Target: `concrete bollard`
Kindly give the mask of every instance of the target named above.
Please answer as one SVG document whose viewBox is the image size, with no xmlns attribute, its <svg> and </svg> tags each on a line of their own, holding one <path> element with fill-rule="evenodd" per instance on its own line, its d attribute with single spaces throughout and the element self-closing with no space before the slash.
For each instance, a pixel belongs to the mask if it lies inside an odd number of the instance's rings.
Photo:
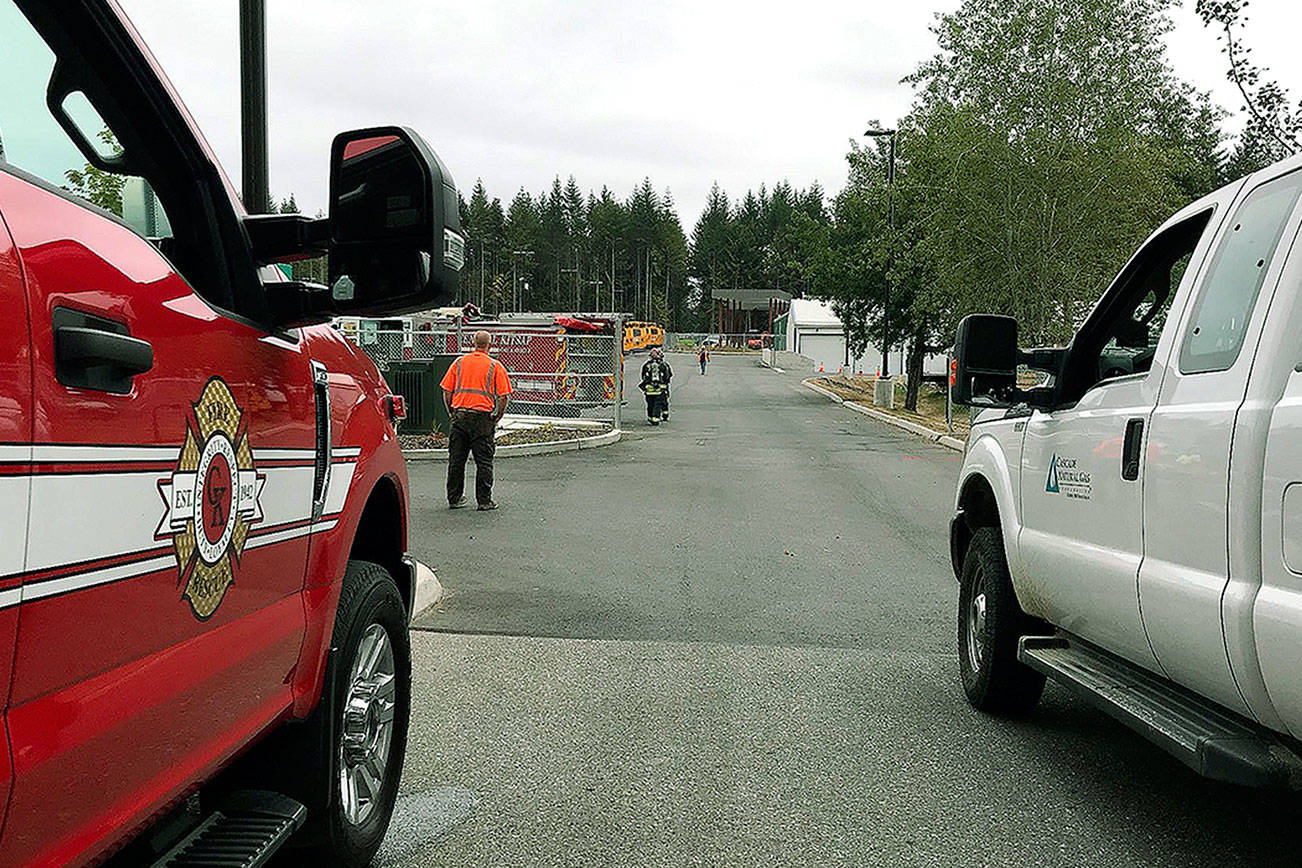
<svg viewBox="0 0 1302 868">
<path fill-rule="evenodd" d="M 893 409 L 894 403 L 894 388 L 893 381 L 888 377 L 879 377 L 874 384 L 874 405 L 887 410 Z"/>
</svg>

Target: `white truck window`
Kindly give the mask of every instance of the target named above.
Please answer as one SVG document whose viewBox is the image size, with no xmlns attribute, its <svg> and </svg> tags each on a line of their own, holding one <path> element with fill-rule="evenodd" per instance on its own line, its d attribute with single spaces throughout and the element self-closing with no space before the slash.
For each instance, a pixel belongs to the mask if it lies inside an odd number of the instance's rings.
<svg viewBox="0 0 1302 868">
<path fill-rule="evenodd" d="M 1067 403 L 1073 403 L 1100 382 L 1116 378 L 1143 375 L 1151 370 L 1158 342 L 1173 300 L 1192 256 L 1209 225 L 1213 210 L 1210 206 L 1164 228 L 1137 251 L 1090 313 L 1072 341 L 1059 382 L 1062 399 Z"/>
<path fill-rule="evenodd" d="M 1144 373 L 1150 370 L 1158 342 L 1179 283 L 1192 256 L 1192 250 L 1198 238 L 1195 234 L 1186 251 L 1174 250 L 1159 258 L 1141 278 L 1147 290 L 1130 316 L 1119 317 L 1108 342 L 1101 351 L 1099 361 L 1099 375 L 1101 380 Z"/>
<path fill-rule="evenodd" d="M 1226 237 L 1221 242 L 1204 278 L 1180 351 L 1179 368 L 1182 373 L 1191 374 L 1228 370 L 1237 359 L 1244 340 L 1246 328 L 1272 260 L 1276 254 L 1284 229 L 1302 191 L 1302 172 L 1295 172 L 1260 186 L 1248 196 L 1231 219 Z"/>
</svg>

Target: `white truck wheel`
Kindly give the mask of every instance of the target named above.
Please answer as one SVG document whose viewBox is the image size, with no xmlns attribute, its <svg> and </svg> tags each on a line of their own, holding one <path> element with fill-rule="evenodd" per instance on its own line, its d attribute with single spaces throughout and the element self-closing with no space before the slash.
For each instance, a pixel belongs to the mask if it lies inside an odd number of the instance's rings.
<svg viewBox="0 0 1302 868">
<path fill-rule="evenodd" d="M 961 679 L 968 701 L 980 711 L 1010 716 L 1026 715 L 1035 707 L 1043 690 L 1045 679 L 1043 675 L 1021 664 L 1016 658 L 1018 640 L 1023 635 L 1037 632 L 1034 621 L 1023 612 L 1018 604 L 1009 575 L 1001 537 L 998 528 L 982 527 L 973 533 L 964 561 L 960 581 L 958 624 L 958 647 Z"/>
</svg>

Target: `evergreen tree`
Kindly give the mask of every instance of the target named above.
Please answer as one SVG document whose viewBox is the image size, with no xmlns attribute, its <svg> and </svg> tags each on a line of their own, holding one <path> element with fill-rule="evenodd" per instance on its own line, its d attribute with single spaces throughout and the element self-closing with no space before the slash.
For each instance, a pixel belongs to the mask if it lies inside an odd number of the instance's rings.
<svg viewBox="0 0 1302 868">
<path fill-rule="evenodd" d="M 568 309 L 572 306 L 565 303 L 566 295 L 562 288 L 562 269 L 567 267 L 569 241 L 563 189 L 559 177 L 555 176 L 550 192 L 539 197 L 539 221 L 541 233 L 535 257 L 536 265 L 534 273 L 538 280 L 538 285 L 531 300 L 533 309 L 546 310 Z"/>
<path fill-rule="evenodd" d="M 535 280 L 535 265 L 541 240 L 541 223 L 532 197 L 522 188 L 517 193 L 506 214 L 504 225 L 505 244 L 499 274 L 504 278 L 507 290 L 505 303 L 499 298 L 497 303 L 507 305 L 505 309 L 528 309 L 532 308 Z"/>
<path fill-rule="evenodd" d="M 495 199 L 490 202 L 482 179 L 477 179 L 463 217 L 462 226 L 467 238 L 467 266 L 461 278 L 461 301 L 472 301 L 481 306 L 485 305 L 488 287 L 497 271 L 496 266 L 502 243 L 502 218 L 500 201 Z"/>
<path fill-rule="evenodd" d="M 731 210 L 728 198 L 716 182 L 712 186 L 704 209 L 693 230 L 688 273 L 700 285 L 696 298 L 697 322 L 706 329 L 713 329 L 713 290 L 728 287 L 729 238 L 731 231 Z"/>
<path fill-rule="evenodd" d="M 668 191 L 658 196 L 650 179 L 643 179 L 624 204 L 604 186 L 598 195 L 587 193 L 572 176 L 563 185 L 557 175 L 549 191 L 536 197 L 521 189 L 504 214 L 501 200 L 492 197 L 482 181 L 477 181 L 463 209 L 463 229 L 467 238 L 467 264 L 461 278 L 462 300 L 479 302 L 489 314 L 512 309 L 548 311 L 620 310 L 642 318 L 649 316 L 673 328 L 699 325 L 696 308 L 688 304 L 688 244 Z"/>
<path fill-rule="evenodd" d="M 604 185 L 598 198 L 590 196 L 587 211 L 587 221 L 590 228 L 591 254 L 594 259 L 594 269 L 599 285 L 600 298 L 596 299 L 595 310 L 612 310 L 622 296 L 622 285 L 618 279 L 619 271 L 619 257 L 627 253 L 627 248 L 622 246 L 625 230 L 625 216 L 623 206 Z"/>
</svg>

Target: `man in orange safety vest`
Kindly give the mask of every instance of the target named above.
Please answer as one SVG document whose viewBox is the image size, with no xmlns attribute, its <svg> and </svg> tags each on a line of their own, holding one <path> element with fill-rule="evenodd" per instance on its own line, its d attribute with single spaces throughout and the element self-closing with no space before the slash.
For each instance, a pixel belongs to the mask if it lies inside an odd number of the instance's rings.
<svg viewBox="0 0 1302 868">
<path fill-rule="evenodd" d="M 481 330 L 474 335 L 474 351 L 456 359 L 441 381 L 445 405 L 448 409 L 451 421 L 448 444 L 449 456 L 447 479 L 447 496 L 450 509 L 457 509 L 469 505 L 464 493 L 466 460 L 472 454 L 476 467 L 476 497 L 478 510 L 496 510 L 497 504 L 492 500 L 493 464 L 495 449 L 495 428 L 505 411 L 512 389 L 504 364 L 487 355 L 491 339 L 489 332 Z"/>
</svg>

